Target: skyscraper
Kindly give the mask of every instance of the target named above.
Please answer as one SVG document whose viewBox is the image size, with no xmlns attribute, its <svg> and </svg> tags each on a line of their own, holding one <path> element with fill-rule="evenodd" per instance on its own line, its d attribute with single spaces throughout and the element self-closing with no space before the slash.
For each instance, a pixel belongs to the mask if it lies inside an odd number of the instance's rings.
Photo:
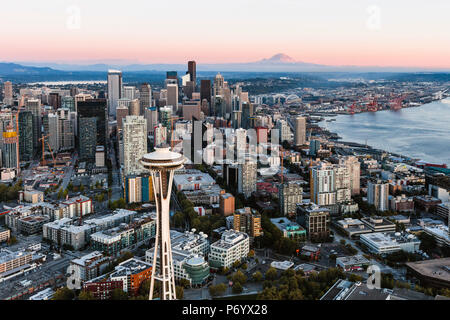
<svg viewBox="0 0 450 320">
<path fill-rule="evenodd" d="M 5 83 L 4 81 L 4 97 L 3 102 L 7 105 L 12 105 L 13 101 L 13 93 L 12 84 L 10 81 L 6 81 Z"/>
<path fill-rule="evenodd" d="M 136 98 L 136 88 L 133 86 L 123 86 L 122 89 L 122 98 L 126 98 L 132 100 Z"/>
<path fill-rule="evenodd" d="M 108 105 L 109 115 L 116 116 L 117 101 L 118 99 L 122 98 L 122 72 L 118 70 L 109 70 L 108 73 Z"/>
<path fill-rule="evenodd" d="M 190 82 L 191 80 L 194 84 L 194 89 L 196 85 L 196 62 L 194 61 L 188 61 L 188 72 L 190 75 Z"/>
<path fill-rule="evenodd" d="M 385 211 L 389 209 L 388 204 L 389 189 L 389 185 L 387 182 L 379 180 L 369 180 L 368 182 L 367 199 L 368 203 L 374 205 L 377 210 L 381 211 Z"/>
<path fill-rule="evenodd" d="M 336 195 L 335 176 L 335 172 L 331 163 L 322 162 L 317 166 L 310 168 L 310 185 L 311 201 L 320 206 L 325 205 L 332 205 L 336 204 Z"/>
<path fill-rule="evenodd" d="M 176 113 L 178 112 L 178 85 L 175 83 L 167 83 L 166 87 L 167 89 L 167 105 L 173 107 L 173 112 Z"/>
<path fill-rule="evenodd" d="M 304 117 L 296 117 L 295 120 L 295 131 L 294 142 L 295 146 L 300 146 L 306 144 L 306 118 Z"/>
<path fill-rule="evenodd" d="M 132 99 L 129 108 L 129 115 L 132 115 L 137 116 L 141 115 L 140 112 L 140 106 L 139 99 Z"/>
<path fill-rule="evenodd" d="M 340 165 L 346 166 L 349 176 L 350 181 L 351 195 L 359 195 L 360 193 L 360 163 L 356 157 L 354 156 L 348 156 L 346 157 L 340 158 L 339 161 Z"/>
<path fill-rule="evenodd" d="M 293 181 L 291 182 L 285 183 L 279 186 L 280 213 L 285 216 L 288 215 L 295 215 L 297 208 L 297 204 L 302 202 L 303 198 L 302 196 L 303 190 L 302 186 L 297 182 Z"/>
<path fill-rule="evenodd" d="M 209 80 L 201 80 L 201 84 L 200 91 L 201 100 L 202 102 L 205 98 L 208 102 L 209 106 L 211 105 L 211 81 Z"/>
<path fill-rule="evenodd" d="M 37 99 L 28 99 L 26 102 L 26 110 L 31 112 L 32 114 L 33 137 L 32 142 L 33 140 L 33 154 L 37 154 L 40 149 L 39 148 L 39 139 L 41 136 L 42 117 L 41 114 L 42 113 L 41 108 L 41 101 Z"/>
<path fill-rule="evenodd" d="M 172 255 L 172 249 L 170 235 L 169 215 L 170 203 L 174 171 L 182 168 L 186 160 L 182 154 L 171 152 L 169 147 L 162 147 L 160 148 L 155 148 L 155 152 L 144 155 L 141 160 L 141 165 L 151 172 L 157 211 L 157 227 L 154 251 L 153 256 L 153 264 L 154 268 L 152 271 L 150 287 L 149 300 L 153 300 L 153 292 L 155 280 L 161 281 L 161 287 L 160 300 L 175 300 L 176 296 L 174 270 Z"/>
<path fill-rule="evenodd" d="M 239 165 L 238 188 L 238 192 L 243 194 L 245 198 L 249 198 L 251 196 L 252 192 L 256 192 L 257 169 L 257 165 L 256 161 L 250 158 L 246 158 L 244 162 Z"/>
<path fill-rule="evenodd" d="M 146 107 L 145 110 L 144 114 L 147 121 L 147 131 L 152 134 L 154 133 L 154 128 L 157 126 L 158 122 L 158 111 L 156 107 Z"/>
<path fill-rule="evenodd" d="M 18 140 L 17 133 L 14 128 L 13 124 L 10 122 L 6 127 L 6 131 L 3 132 L 2 159 L 2 166 L 5 168 L 13 168 L 19 170 L 18 146 Z"/>
<path fill-rule="evenodd" d="M 96 145 L 103 145 L 107 151 L 108 124 L 107 119 L 107 107 L 105 99 L 88 99 L 85 101 L 81 101 L 77 103 L 78 113 L 78 124 L 79 146 L 80 150 L 83 148 L 90 148 L 91 150 L 84 154 L 89 154 L 91 160 L 95 158 Z M 87 139 L 92 139 L 95 141 L 89 141 L 85 140 L 85 146 L 81 145 L 80 135 L 81 133 L 80 129 L 84 130 L 84 137 Z M 95 136 L 89 138 L 89 134 L 93 132 L 92 130 L 95 130 Z M 95 121 L 86 121 L 81 119 L 87 119 L 88 118 L 95 119 Z M 90 129 L 83 129 L 84 125 L 90 126 Z"/>
<path fill-rule="evenodd" d="M 19 157 L 21 161 L 28 161 L 32 160 L 33 156 L 33 116 L 31 111 L 20 111 L 19 116 Z"/>
<path fill-rule="evenodd" d="M 147 83 L 143 83 L 140 88 L 140 115 L 144 115 L 145 109 L 151 107 L 152 105 L 152 91 L 151 86 Z"/>
<path fill-rule="evenodd" d="M 124 157 L 124 176 L 135 174 L 136 175 L 142 173 L 143 169 L 139 161 L 143 155 L 147 153 L 147 122 L 143 116 L 138 116 L 130 115 L 125 118 L 123 122 L 123 135 Z"/>
</svg>

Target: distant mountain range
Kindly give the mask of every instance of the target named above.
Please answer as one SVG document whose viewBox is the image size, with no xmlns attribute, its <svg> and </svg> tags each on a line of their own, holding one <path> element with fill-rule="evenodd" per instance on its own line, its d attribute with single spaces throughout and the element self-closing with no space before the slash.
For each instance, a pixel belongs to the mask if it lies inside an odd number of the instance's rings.
<svg viewBox="0 0 450 320">
<path fill-rule="evenodd" d="M 406 67 L 363 66 L 330 66 L 298 61 L 283 53 L 279 53 L 269 58 L 263 59 L 258 61 L 245 63 L 228 63 L 206 64 L 197 64 L 197 71 L 219 71 L 242 72 L 422 72 L 426 71 L 435 72 L 450 71 L 450 69 L 442 70 L 426 68 Z M 167 71 L 171 70 L 185 72 L 187 67 L 186 64 L 130 64 L 122 63 L 80 64 L 42 63 L 21 62 L 21 65 L 31 66 L 22 68 L 41 67 L 46 67 L 39 72 L 50 72 L 51 69 L 63 71 L 92 71 L 105 72 L 109 69 L 117 69 L 127 72 Z M 15 69 L 20 71 L 20 65 L 16 65 Z M 0 74 L 3 74 L 0 68 Z M 31 70 L 34 72 L 38 70 Z"/>
<path fill-rule="evenodd" d="M 10 79 L 20 82 L 53 81 L 68 80 L 106 80 L 105 73 L 110 69 L 118 69 L 124 72 L 124 80 L 132 81 L 147 77 L 151 74 L 159 79 L 167 71 L 178 71 L 180 76 L 186 72 L 187 64 L 127 64 L 121 61 L 112 61 L 111 63 L 81 64 L 72 64 L 24 62 L 12 63 L 8 62 L 0 63 L 0 80 Z M 389 67 L 339 66 L 330 66 L 298 61 L 280 52 L 272 57 L 253 62 L 243 63 L 197 64 L 197 71 L 204 74 L 219 72 L 246 73 L 250 74 L 261 73 L 283 73 L 287 72 L 300 73 L 310 73 L 321 72 L 322 74 L 329 73 L 351 74 L 374 73 L 443 73 L 446 79 L 450 70 L 442 70 L 422 68 Z"/>
</svg>

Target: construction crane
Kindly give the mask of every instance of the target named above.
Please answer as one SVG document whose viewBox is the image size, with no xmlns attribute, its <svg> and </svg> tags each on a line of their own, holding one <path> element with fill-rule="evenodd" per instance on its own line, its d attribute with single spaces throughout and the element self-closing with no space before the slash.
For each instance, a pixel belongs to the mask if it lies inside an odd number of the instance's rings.
<svg viewBox="0 0 450 320">
<path fill-rule="evenodd" d="M 50 136 L 51 135 L 46 135 L 45 137 L 43 134 L 41 138 L 39 138 L 39 141 L 42 141 L 42 160 L 41 165 L 44 166 L 46 165 L 45 154 L 45 144 L 46 140 L 44 140 Z M 53 161 L 53 165 L 56 166 L 56 160 L 55 160 L 53 152 L 51 147 L 47 139 L 47 145 L 50 151 L 50 153 L 52 157 Z"/>
<path fill-rule="evenodd" d="M 174 144 L 173 133 L 173 120 L 176 120 L 183 119 L 183 117 L 171 117 L 171 149 L 173 152 L 173 146 L 174 148 L 173 142 Z"/>
</svg>

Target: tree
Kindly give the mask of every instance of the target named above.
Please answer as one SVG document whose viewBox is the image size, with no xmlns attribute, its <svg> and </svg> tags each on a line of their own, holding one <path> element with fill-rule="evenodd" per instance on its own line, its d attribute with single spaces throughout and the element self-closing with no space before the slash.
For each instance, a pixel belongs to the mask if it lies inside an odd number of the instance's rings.
<svg viewBox="0 0 450 320">
<path fill-rule="evenodd" d="M 247 281 L 247 277 L 239 270 L 233 274 L 232 279 L 233 282 L 238 282 L 242 284 L 243 284 Z"/>
<path fill-rule="evenodd" d="M 238 282 L 235 282 L 232 287 L 232 291 L 234 294 L 238 294 L 242 293 L 243 289 L 242 285 Z"/>
<path fill-rule="evenodd" d="M 272 267 L 271 267 L 266 271 L 265 275 L 265 279 L 268 280 L 274 280 L 276 279 L 278 274 L 276 269 Z"/>
<path fill-rule="evenodd" d="M 249 259 L 250 258 L 254 257 L 255 253 L 254 250 L 250 250 L 248 254 Z"/>
<path fill-rule="evenodd" d="M 181 287 L 185 288 L 189 288 L 190 287 L 190 283 L 187 279 L 181 278 L 179 282 Z"/>
<path fill-rule="evenodd" d="M 236 260 L 233 264 L 233 268 L 238 268 L 239 267 L 241 263 L 240 260 Z"/>
<path fill-rule="evenodd" d="M 75 295 L 74 291 L 66 287 L 62 287 L 62 288 L 57 289 L 52 299 L 53 300 L 74 300 L 72 299 L 76 296 Z"/>
<path fill-rule="evenodd" d="M 224 294 L 227 288 L 227 287 L 224 283 L 220 283 L 220 284 L 213 286 L 211 286 L 209 287 L 209 291 L 212 296 L 219 296 Z"/>
<path fill-rule="evenodd" d="M 180 300 L 183 299 L 184 294 L 184 290 L 183 287 L 179 286 L 176 286 L 176 298 Z"/>
<path fill-rule="evenodd" d="M 82 290 L 79 295 L 78 298 L 78 300 L 95 300 L 95 299 L 92 293 L 89 291 Z"/>
<path fill-rule="evenodd" d="M 111 300 L 128 300 L 128 294 L 121 289 L 119 288 L 115 288 L 117 289 L 114 289 L 111 295 Z"/>
<path fill-rule="evenodd" d="M 258 282 L 262 281 L 263 277 L 262 273 L 259 271 L 255 271 L 257 272 L 253 273 L 252 277 L 254 281 Z"/>
</svg>

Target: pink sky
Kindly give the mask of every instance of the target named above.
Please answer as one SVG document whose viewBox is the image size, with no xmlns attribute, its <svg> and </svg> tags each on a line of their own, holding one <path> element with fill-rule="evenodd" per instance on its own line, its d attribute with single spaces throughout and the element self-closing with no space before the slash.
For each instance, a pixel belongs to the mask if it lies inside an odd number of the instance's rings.
<svg viewBox="0 0 450 320">
<path fill-rule="evenodd" d="M 319 0 L 312 3 L 301 0 L 280 0 L 276 2 L 268 0 L 230 0 L 226 2 L 200 0 L 186 1 L 146 1 L 128 0 L 120 5 L 101 0 L 91 1 L 84 0 L 38 1 L 24 0 L 20 2 L 4 2 L 0 14 L 0 29 L 2 33 L 2 49 L 0 53 L 0 61 L 16 61 L 86 63 L 114 60 L 136 63 L 184 63 L 190 58 L 200 63 L 249 62 L 267 58 L 280 51 L 299 61 L 330 65 L 395 66 L 450 68 L 450 20 L 448 16 L 450 1 L 436 0 L 426 2 L 417 0 L 379 1 L 341 1 Z M 378 16 L 374 15 L 372 4 L 377 4 Z M 74 27 L 73 21 L 81 22 Z"/>
</svg>

